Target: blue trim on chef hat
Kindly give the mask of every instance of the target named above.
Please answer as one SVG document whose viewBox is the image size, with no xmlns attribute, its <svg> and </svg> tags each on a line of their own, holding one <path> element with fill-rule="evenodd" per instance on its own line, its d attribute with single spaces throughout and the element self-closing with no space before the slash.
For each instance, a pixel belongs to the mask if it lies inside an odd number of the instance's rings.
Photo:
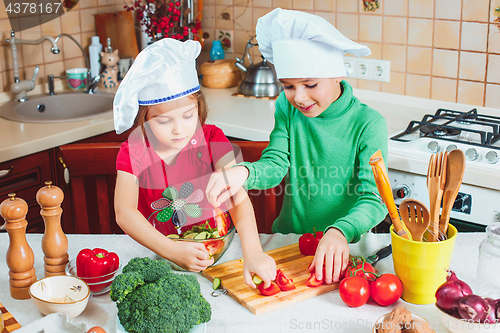
<svg viewBox="0 0 500 333">
<path fill-rule="evenodd" d="M 138 101 L 139 105 L 151 105 L 158 104 L 176 99 L 189 95 L 200 90 L 201 85 L 199 85 L 195 87 L 187 90 L 183 92 L 166 97 L 158 99 L 148 100 L 142 101 L 140 100 Z"/>
</svg>

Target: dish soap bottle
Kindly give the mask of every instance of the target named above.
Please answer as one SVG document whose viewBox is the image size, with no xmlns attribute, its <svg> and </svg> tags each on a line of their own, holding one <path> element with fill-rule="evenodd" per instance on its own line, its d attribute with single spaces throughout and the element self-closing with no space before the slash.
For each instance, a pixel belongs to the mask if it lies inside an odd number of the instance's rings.
<svg viewBox="0 0 500 333">
<path fill-rule="evenodd" d="M 222 59 L 224 59 L 225 54 L 221 44 L 221 41 L 217 40 L 212 42 L 212 45 L 210 53 L 210 58 L 212 61 Z"/>
<path fill-rule="evenodd" d="M 91 78 L 93 78 L 99 74 L 100 72 L 100 53 L 102 50 L 102 45 L 99 40 L 99 36 L 92 36 L 92 42 L 90 46 L 89 47 L 90 69 L 91 73 Z"/>
</svg>

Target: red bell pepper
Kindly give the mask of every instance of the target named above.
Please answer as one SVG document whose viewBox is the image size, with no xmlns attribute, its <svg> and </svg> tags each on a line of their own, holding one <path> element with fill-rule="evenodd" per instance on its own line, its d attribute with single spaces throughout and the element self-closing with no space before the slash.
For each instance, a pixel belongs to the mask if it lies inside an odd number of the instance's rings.
<svg viewBox="0 0 500 333">
<path fill-rule="evenodd" d="M 287 291 L 295 289 L 296 287 L 294 284 L 292 279 L 287 277 L 284 272 L 280 269 L 277 269 L 277 273 L 275 281 L 281 291 Z"/>
<path fill-rule="evenodd" d="M 315 227 L 313 227 L 313 233 L 307 233 L 300 236 L 299 241 L 299 247 L 301 254 L 306 255 L 315 255 L 316 250 L 321 238 L 322 238 L 323 234 L 323 232 L 318 231 L 317 233 Z"/>
<path fill-rule="evenodd" d="M 276 294 L 280 292 L 281 290 L 278 285 L 274 282 L 271 282 L 271 284 L 268 288 L 264 288 L 264 283 L 261 283 L 257 286 L 260 293 L 265 296 L 271 296 Z"/>
<path fill-rule="evenodd" d="M 103 249 L 97 248 L 93 249 L 84 249 L 79 252 L 76 261 L 78 277 L 84 278 L 85 282 L 93 284 L 89 286 L 91 291 L 95 293 L 102 291 L 105 287 L 109 286 L 111 282 L 100 284 L 94 284 L 99 282 L 109 280 L 112 276 L 108 275 L 117 270 L 119 266 L 119 258 L 117 254 L 112 252 L 109 252 Z"/>
</svg>

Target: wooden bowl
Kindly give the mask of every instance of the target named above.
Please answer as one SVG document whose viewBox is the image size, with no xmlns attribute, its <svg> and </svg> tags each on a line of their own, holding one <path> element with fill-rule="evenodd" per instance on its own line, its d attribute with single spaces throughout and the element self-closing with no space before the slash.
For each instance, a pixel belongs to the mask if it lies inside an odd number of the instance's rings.
<svg viewBox="0 0 500 333">
<path fill-rule="evenodd" d="M 200 73 L 202 76 L 202 85 L 209 88 L 219 89 L 223 89 L 233 87 L 237 85 L 240 79 L 240 72 L 235 65 L 235 60 L 231 59 L 223 59 L 221 60 L 210 61 L 203 63 L 200 67 Z"/>
</svg>

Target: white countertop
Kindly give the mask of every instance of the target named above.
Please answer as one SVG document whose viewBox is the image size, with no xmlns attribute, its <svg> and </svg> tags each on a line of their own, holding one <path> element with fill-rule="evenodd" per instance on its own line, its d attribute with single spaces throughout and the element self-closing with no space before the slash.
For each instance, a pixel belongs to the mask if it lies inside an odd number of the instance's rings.
<svg viewBox="0 0 500 333">
<path fill-rule="evenodd" d="M 6 161 L 114 130 L 112 115 L 81 121 L 50 124 L 20 123 L 7 120 L 0 118 L 0 132 L 2 136 L 0 143 L 0 162 Z M 219 126 L 228 136 L 249 140 L 267 141 L 274 124 L 274 100 L 270 100 L 231 96 L 237 91 L 237 87 L 226 89 L 213 89 L 202 87 L 209 106 L 208 123 Z M 358 89 L 354 89 L 354 93 L 360 100 L 378 111 L 386 118 L 389 136 L 404 130 L 411 120 L 419 120 L 426 114 L 434 114 L 438 108 L 444 108 L 462 111 L 470 111 L 474 106 L 372 91 Z M 428 158 L 429 153 L 417 154 L 393 150 L 389 147 L 388 167 L 416 174 L 425 175 L 427 170 Z M 480 170 L 468 165 L 464 181 L 495 189 L 500 189 L 500 173 Z M 500 116 L 500 109 L 477 107 L 479 113 Z"/>
<path fill-rule="evenodd" d="M 437 333 L 447 332 L 440 320 L 434 305 L 416 305 L 408 303 L 401 299 L 389 307 L 379 306 L 371 300 L 366 304 L 358 308 L 349 308 L 341 299 L 337 290 L 304 300 L 258 315 L 253 314 L 227 295 L 215 298 L 210 296 L 212 289 L 212 283 L 200 274 L 190 273 L 196 276 L 201 288 L 201 292 L 212 306 L 212 319 L 207 325 L 207 331 L 220 333 L 229 332 L 249 333 L 260 332 L 337 332 L 362 333 L 371 332 L 371 327 L 377 319 L 397 306 L 404 306 L 413 313 L 427 319 L 433 326 Z M 157 259 L 153 253 L 125 235 L 67 235 L 69 244 L 68 253 L 73 260 L 81 249 L 101 247 L 118 254 L 123 264 L 127 263 L 131 258 L 148 256 Z M 458 233 L 450 267 L 459 277 L 474 289 L 479 244 L 485 237 L 486 233 Z M 8 267 L 4 259 L 0 263 L 0 301 L 23 327 L 43 317 L 31 300 L 16 300 L 10 297 Z M 104 328 L 109 333 L 115 332 L 116 304 L 110 300 L 109 293 L 99 296 L 92 296 L 85 311 L 79 316 L 72 320 L 75 323 L 85 323 L 88 328 L 98 325 Z M 358 243 L 350 245 L 351 255 L 369 256 L 390 243 L 390 235 L 366 233 Z M 291 234 L 286 235 L 280 234 L 267 235 L 261 234 L 260 238 L 264 251 L 270 250 L 297 242 L 299 235 Z M 34 253 L 37 278 L 43 278 L 43 254 L 41 248 L 42 234 L 27 234 L 27 240 Z M 240 239 L 236 233 L 232 244 L 220 260 L 220 263 L 242 258 Z M 394 273 L 392 255 L 375 264 L 380 273 Z M 9 243 L 8 233 L 0 233 L 0 253 L 6 253 Z"/>
</svg>

